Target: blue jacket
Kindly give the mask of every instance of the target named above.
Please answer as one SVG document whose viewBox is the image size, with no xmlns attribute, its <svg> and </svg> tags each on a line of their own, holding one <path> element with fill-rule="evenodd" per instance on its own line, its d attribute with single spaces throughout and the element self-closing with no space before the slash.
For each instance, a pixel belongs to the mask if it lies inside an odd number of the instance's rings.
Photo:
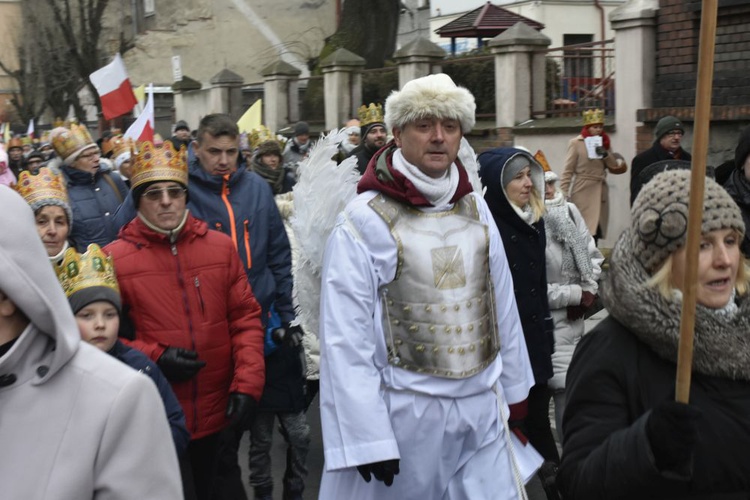
<svg viewBox="0 0 750 500">
<path fill-rule="evenodd" d="M 189 207 L 192 214 L 208 223 L 209 228 L 223 232 L 231 237 L 238 251 L 253 292 L 263 311 L 264 321 L 273 303 L 283 322 L 291 322 L 295 317 L 292 301 L 291 249 L 284 226 L 269 185 L 262 177 L 246 169 L 244 164 L 240 164 L 237 170 L 226 178 L 208 174 L 200 165 L 191 148 L 189 154 Z"/>
<path fill-rule="evenodd" d="M 73 222 L 70 237 L 78 252 L 84 252 L 90 243 L 95 243 L 102 247 L 116 239 L 120 226 L 114 217 L 120 205 L 128 193 L 128 188 L 120 176 L 111 170 L 109 166 L 103 163 L 94 175 L 65 165 L 61 168 L 66 184 L 73 217 Z M 116 194 L 111 183 L 107 181 L 107 176 L 119 190 Z"/>
<path fill-rule="evenodd" d="M 132 368 L 150 377 L 156 385 L 164 405 L 178 456 L 182 456 L 190 442 L 190 435 L 186 427 L 185 418 L 183 411 L 169 383 L 156 364 L 143 353 L 125 345 L 118 340 L 108 353 Z"/>
</svg>

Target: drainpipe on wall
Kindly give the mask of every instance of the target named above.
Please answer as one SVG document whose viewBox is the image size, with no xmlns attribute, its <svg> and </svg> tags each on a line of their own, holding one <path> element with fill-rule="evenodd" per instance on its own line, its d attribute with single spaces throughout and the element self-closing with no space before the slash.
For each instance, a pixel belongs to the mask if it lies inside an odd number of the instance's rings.
<svg viewBox="0 0 750 500">
<path fill-rule="evenodd" d="M 604 50 L 605 32 L 605 12 L 603 7 L 600 3 L 600 0 L 594 0 L 595 7 L 599 10 L 600 16 L 600 36 L 601 44 L 600 48 L 601 62 L 601 78 L 603 82 L 606 77 L 606 59 Z"/>
</svg>

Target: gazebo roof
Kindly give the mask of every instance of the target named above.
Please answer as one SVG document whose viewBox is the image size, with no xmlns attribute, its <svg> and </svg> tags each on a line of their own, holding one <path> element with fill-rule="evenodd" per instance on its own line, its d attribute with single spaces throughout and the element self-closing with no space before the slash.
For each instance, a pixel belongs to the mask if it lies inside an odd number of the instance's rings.
<svg viewBox="0 0 750 500">
<path fill-rule="evenodd" d="M 471 11 L 439 28 L 435 32 L 444 38 L 492 38 L 510 28 L 518 22 L 522 22 L 537 30 L 545 28 L 544 24 L 514 13 L 508 10 L 492 4 L 488 1 L 485 5 Z"/>
</svg>

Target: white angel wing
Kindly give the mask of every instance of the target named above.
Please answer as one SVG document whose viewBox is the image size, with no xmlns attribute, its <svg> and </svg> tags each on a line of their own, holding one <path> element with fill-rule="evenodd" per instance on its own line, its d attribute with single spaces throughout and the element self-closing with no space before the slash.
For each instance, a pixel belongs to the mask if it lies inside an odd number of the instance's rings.
<svg viewBox="0 0 750 500">
<path fill-rule="evenodd" d="M 299 180 L 293 189 L 294 197 L 294 216 L 290 220 L 298 248 L 298 252 L 293 271 L 297 298 L 299 309 L 297 319 L 317 336 L 319 329 L 319 308 L 323 257 L 327 240 L 334 226 L 338 215 L 350 200 L 356 196 L 356 187 L 360 177 L 357 168 L 357 157 L 349 157 L 339 164 L 331 158 L 338 153 L 338 144 L 348 138 L 344 130 L 333 130 L 314 145 L 309 155 L 300 165 L 298 170 Z"/>
<path fill-rule="evenodd" d="M 479 176 L 479 164 L 477 160 L 477 155 L 465 137 L 462 137 L 458 154 L 458 158 L 465 168 L 467 172 L 470 182 L 475 192 L 482 194 L 482 185 Z"/>
</svg>

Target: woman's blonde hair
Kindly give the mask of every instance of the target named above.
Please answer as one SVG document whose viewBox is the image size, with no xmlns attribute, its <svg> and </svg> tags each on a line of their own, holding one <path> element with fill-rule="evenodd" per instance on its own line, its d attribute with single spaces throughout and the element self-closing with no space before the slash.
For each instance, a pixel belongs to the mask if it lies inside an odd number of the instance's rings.
<svg viewBox="0 0 750 500">
<path fill-rule="evenodd" d="M 657 289 L 662 296 L 669 300 L 673 299 L 674 288 L 672 284 L 672 276 L 673 254 L 670 254 L 660 267 L 646 282 L 646 286 Z M 735 290 L 738 295 L 745 295 L 750 287 L 750 269 L 748 269 L 748 262 L 742 254 L 740 256 L 740 264 L 737 271 L 735 285 Z"/>
<path fill-rule="evenodd" d="M 546 206 L 544 202 L 544 197 L 540 195 L 535 186 L 532 185 L 530 193 L 530 198 L 529 203 L 533 216 L 533 221 L 534 223 L 541 219 L 545 213 L 546 209 Z"/>
</svg>

